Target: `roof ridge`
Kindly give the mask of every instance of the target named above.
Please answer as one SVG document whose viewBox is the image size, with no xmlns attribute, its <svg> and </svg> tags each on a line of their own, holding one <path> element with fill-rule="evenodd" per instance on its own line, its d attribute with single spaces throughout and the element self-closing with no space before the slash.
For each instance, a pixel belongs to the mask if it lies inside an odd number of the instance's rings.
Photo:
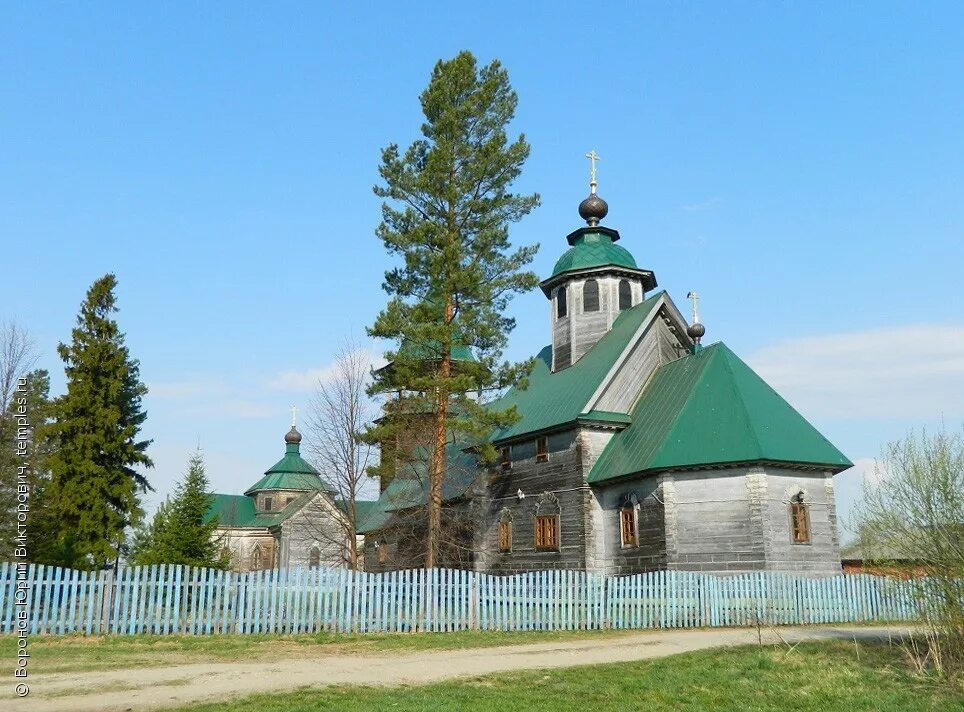
<svg viewBox="0 0 964 712">
<path fill-rule="evenodd" d="M 699 387 L 702 383 L 711 364 L 707 363 L 701 369 L 697 377 L 677 411 L 663 432 L 659 448 L 653 452 L 651 459 L 656 459 L 662 451 L 666 445 L 666 437 L 674 430 L 687 407 L 694 398 Z M 714 359 L 719 351 L 716 347 L 722 342 L 718 342 L 704 348 L 700 351 L 666 363 L 655 369 L 648 383 L 647 388 L 655 379 L 655 375 L 664 368 L 673 365 L 680 367 L 692 358 L 701 358 Z M 642 401 L 642 391 L 637 402 L 637 407 Z"/>
<path fill-rule="evenodd" d="M 763 447 L 757 431 L 755 421 L 751 415 L 742 389 L 736 388 L 735 385 L 736 374 L 732 366 L 730 356 L 737 358 L 734 352 L 721 342 L 716 342 L 723 347 L 720 351 L 723 356 L 723 367 L 729 373 L 731 386 L 743 412 L 758 453 L 762 458 L 763 454 Z"/>
</svg>

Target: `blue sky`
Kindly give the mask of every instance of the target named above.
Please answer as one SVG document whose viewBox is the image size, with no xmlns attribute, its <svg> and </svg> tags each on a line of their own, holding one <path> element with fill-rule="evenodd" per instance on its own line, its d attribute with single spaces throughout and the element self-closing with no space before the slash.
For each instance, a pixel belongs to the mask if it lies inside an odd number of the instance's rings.
<svg viewBox="0 0 964 712">
<path fill-rule="evenodd" d="M 7 3 L 0 12 L 0 239 L 16 280 L 0 302 L 0 319 L 14 318 L 30 330 L 58 391 L 64 383 L 55 348 L 68 334 L 86 287 L 108 270 L 118 274 L 121 327 L 149 385 L 147 434 L 155 439 L 152 506 L 181 474 L 190 451 L 201 443 L 215 487 L 239 493 L 279 457 L 290 404 L 306 405 L 312 384 L 350 333 L 361 339 L 384 300 L 380 278 L 389 263 L 374 235 L 380 205 L 372 192 L 381 146 L 415 139 L 421 118 L 417 98 L 435 61 L 469 48 L 482 60 L 501 59 L 521 99 L 514 129 L 525 132 L 533 151 L 517 188 L 542 193 L 543 206 L 511 230 L 515 242 L 542 244 L 533 268 L 544 277 L 566 246 L 564 236 L 580 224 L 575 207 L 587 191 L 586 150 L 599 151 L 599 191 L 611 205 L 606 224 L 620 230 L 624 244 L 684 308 L 687 290 L 698 289 L 708 341 L 724 340 L 863 468 L 885 442 L 923 424 L 958 427 L 964 415 L 964 130 L 964 13 L 959 4 L 721 3 L 553 3 L 481 3 L 459 9 L 415 2 L 348 8 L 346 3 L 201 4 Z M 546 301 L 538 290 L 515 300 L 510 356 L 523 359 L 548 341 Z M 860 479 L 861 468 L 837 478 L 842 508 L 847 510 Z"/>
</svg>

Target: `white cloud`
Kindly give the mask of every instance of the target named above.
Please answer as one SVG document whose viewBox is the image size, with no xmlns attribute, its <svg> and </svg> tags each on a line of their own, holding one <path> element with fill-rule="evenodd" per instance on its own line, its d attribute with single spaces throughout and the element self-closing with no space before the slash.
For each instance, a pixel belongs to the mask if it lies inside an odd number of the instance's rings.
<svg viewBox="0 0 964 712">
<path fill-rule="evenodd" d="M 906 326 L 786 340 L 759 350 L 746 360 L 773 387 L 803 412 L 818 418 L 918 419 L 959 418 L 964 412 L 964 325 L 916 324 Z"/>
<path fill-rule="evenodd" d="M 337 371 L 337 359 L 323 366 L 300 371 L 294 370 L 287 370 L 279 373 L 267 383 L 267 388 L 271 390 L 289 392 L 310 392 L 315 390 L 319 383 L 325 383 L 334 377 Z M 381 354 L 369 346 L 356 350 L 372 368 L 379 368 L 386 363 Z"/>
</svg>

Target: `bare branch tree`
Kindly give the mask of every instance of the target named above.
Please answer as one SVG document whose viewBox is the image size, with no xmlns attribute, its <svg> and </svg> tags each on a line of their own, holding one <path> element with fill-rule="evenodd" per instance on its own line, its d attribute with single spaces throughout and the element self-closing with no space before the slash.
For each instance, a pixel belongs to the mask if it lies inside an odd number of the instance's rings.
<svg viewBox="0 0 964 712">
<path fill-rule="evenodd" d="M 345 564 L 354 570 L 360 568 L 356 543 L 357 503 L 368 480 L 367 470 L 376 454 L 374 448 L 363 441 L 361 435 L 377 414 L 377 408 L 369 398 L 366 391 L 371 375 L 372 358 L 370 353 L 349 338 L 340 348 L 328 377 L 319 381 L 309 406 L 306 428 L 306 445 L 313 461 L 345 514 L 339 531 L 333 532 L 331 526 L 306 524 L 316 538 L 332 543 L 333 538 L 349 544 L 345 548 Z"/>
<path fill-rule="evenodd" d="M 911 562 L 912 567 L 927 576 L 915 580 L 920 613 L 929 633 L 925 648 L 937 667 L 964 674 L 964 430 L 952 434 L 943 429 L 932 436 L 925 432 L 909 434 L 906 438 L 887 445 L 873 481 L 865 481 L 863 500 L 858 509 L 856 519 L 861 545 L 866 557 L 885 563 L 900 560 Z"/>
<path fill-rule="evenodd" d="M 6 559 L 11 556 L 13 548 L 13 538 L 16 532 L 17 478 L 17 460 L 15 456 L 15 442 L 18 430 L 14 405 L 20 379 L 25 378 L 36 361 L 33 342 L 26 331 L 15 322 L 11 321 L 0 326 L 0 559 Z"/>
<path fill-rule="evenodd" d="M 0 419 L 6 419 L 18 380 L 26 375 L 36 361 L 36 355 L 34 349 L 34 343 L 27 332 L 15 322 L 10 321 L 0 326 Z"/>
</svg>

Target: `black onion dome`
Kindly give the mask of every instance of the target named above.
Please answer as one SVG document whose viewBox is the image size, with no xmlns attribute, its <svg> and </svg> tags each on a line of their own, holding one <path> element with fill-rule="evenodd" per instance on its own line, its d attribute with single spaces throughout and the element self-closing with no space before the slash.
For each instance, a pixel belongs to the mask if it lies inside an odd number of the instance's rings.
<svg viewBox="0 0 964 712">
<path fill-rule="evenodd" d="M 699 339 L 704 335 L 706 330 L 704 325 L 698 322 L 692 324 L 687 327 L 687 335 L 691 338 L 695 340 Z"/>
<path fill-rule="evenodd" d="M 290 430 L 286 434 L 284 439 L 287 444 L 299 444 L 302 439 L 302 435 L 300 434 L 295 426 L 292 426 Z"/>
<path fill-rule="evenodd" d="M 608 213 L 608 203 L 596 194 L 592 193 L 578 205 L 578 209 L 579 215 L 591 226 L 597 225 Z"/>
</svg>

